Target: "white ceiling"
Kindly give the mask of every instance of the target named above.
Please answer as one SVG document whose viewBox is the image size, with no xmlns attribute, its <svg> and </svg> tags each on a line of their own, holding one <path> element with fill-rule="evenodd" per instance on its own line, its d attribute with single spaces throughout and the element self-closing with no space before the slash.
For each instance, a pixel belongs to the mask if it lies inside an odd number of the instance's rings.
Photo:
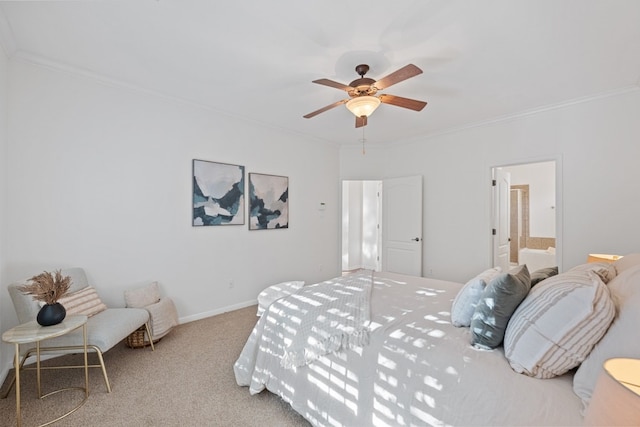
<svg viewBox="0 0 640 427">
<path fill-rule="evenodd" d="M 382 92 L 429 102 L 421 113 L 384 104 L 370 117 L 364 135 L 368 143 L 383 143 L 435 134 L 457 128 L 640 86 L 640 0 L 485 0 L 479 1 L 427 0 L 295 0 L 222 2 L 209 0 L 130 0 L 124 1 L 0 1 L 0 39 L 9 55 L 101 78 L 196 103 L 248 120 L 339 144 L 357 144 L 362 137 L 362 129 L 354 129 L 354 117 L 343 105 L 308 120 L 301 116 L 346 97 L 343 91 L 311 83 L 315 79 L 326 78 L 347 84 L 357 77 L 354 67 L 365 62 L 372 68 L 366 77 L 378 79 L 407 64 L 415 64 L 425 72 Z"/>
</svg>

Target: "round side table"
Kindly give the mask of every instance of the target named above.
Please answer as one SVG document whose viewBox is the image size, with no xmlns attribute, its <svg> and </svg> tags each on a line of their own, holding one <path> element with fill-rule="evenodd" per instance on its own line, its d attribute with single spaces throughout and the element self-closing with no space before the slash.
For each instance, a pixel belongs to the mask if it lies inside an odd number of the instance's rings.
<svg viewBox="0 0 640 427">
<path fill-rule="evenodd" d="M 15 356 L 14 361 L 16 396 L 16 417 L 17 425 L 21 427 L 22 421 L 21 417 L 20 386 L 20 371 L 24 362 L 20 364 L 20 344 L 36 343 L 36 360 L 37 386 L 38 398 L 44 398 L 62 391 L 68 390 L 79 389 L 84 391 L 84 399 L 75 407 L 66 413 L 53 420 L 41 425 L 45 426 L 60 420 L 74 412 L 84 404 L 89 396 L 88 375 L 87 342 L 87 332 L 86 330 L 87 316 L 83 315 L 72 315 L 65 318 L 60 324 L 44 327 L 38 324 L 35 320 L 17 326 L 7 331 L 2 334 L 2 341 L 15 344 Z M 40 342 L 44 340 L 64 335 L 77 329 L 83 327 L 84 359 L 85 382 L 84 387 L 72 387 L 56 390 L 43 395 L 41 392 L 40 369 Z"/>
</svg>

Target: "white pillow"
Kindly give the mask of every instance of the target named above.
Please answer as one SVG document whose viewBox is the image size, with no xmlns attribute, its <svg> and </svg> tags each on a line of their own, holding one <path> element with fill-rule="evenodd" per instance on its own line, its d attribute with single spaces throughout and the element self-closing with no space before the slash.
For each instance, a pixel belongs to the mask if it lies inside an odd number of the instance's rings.
<svg viewBox="0 0 640 427">
<path fill-rule="evenodd" d="M 124 295 L 126 307 L 135 308 L 142 308 L 158 302 L 161 298 L 159 288 L 157 282 L 153 282 L 146 286 L 138 289 L 125 291 Z"/>
<path fill-rule="evenodd" d="M 628 254 L 624 256 L 613 262 L 613 264 L 618 274 L 622 273 L 623 271 L 636 265 L 640 265 L 640 253 L 631 253 L 633 254 Z"/>
<path fill-rule="evenodd" d="M 469 327 L 471 323 L 471 319 L 478 303 L 487 284 L 503 270 L 499 267 L 494 267 L 484 271 L 468 281 L 460 290 L 453 301 L 451 311 L 451 316 L 452 324 L 457 327 Z"/>
<path fill-rule="evenodd" d="M 618 275 L 608 286 L 618 307 L 618 315 L 605 335 L 580 366 L 574 376 L 573 383 L 574 392 L 582 399 L 584 407 L 586 408 L 594 389 L 598 375 L 602 370 L 603 363 L 609 358 L 620 357 L 640 358 L 640 340 L 637 339 L 638 329 L 640 325 L 640 264 L 621 271 Z"/>
<path fill-rule="evenodd" d="M 569 271 L 593 271 L 600 276 L 604 283 L 606 284 L 615 278 L 617 274 L 617 271 L 612 263 L 602 262 L 592 262 L 578 265 L 570 269 Z"/>
<path fill-rule="evenodd" d="M 598 275 L 591 271 L 571 271 L 549 278 L 532 288 L 529 294 L 513 314 L 505 332 L 504 347 L 505 355 L 513 369 L 517 372 L 538 378 L 549 378 L 560 375 L 577 366 L 588 356 L 592 349 L 605 333 L 615 316 L 616 309 L 607 287 Z"/>
<path fill-rule="evenodd" d="M 257 316 L 261 316 L 268 307 L 275 301 L 286 296 L 293 294 L 303 287 L 305 283 L 304 281 L 289 281 L 276 284 L 268 287 L 259 294 L 257 299 L 258 301 L 258 305 Z"/>
</svg>

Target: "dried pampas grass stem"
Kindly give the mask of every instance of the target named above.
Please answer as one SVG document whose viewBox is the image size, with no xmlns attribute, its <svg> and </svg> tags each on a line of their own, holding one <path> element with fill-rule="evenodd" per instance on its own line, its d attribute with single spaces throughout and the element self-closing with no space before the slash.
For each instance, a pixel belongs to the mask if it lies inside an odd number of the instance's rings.
<svg viewBox="0 0 640 427">
<path fill-rule="evenodd" d="M 71 285 L 71 280 L 70 276 L 62 277 L 61 270 L 57 270 L 53 274 L 46 271 L 29 279 L 32 283 L 28 285 L 20 286 L 18 289 L 23 293 L 32 295 L 34 300 L 45 302 L 47 304 L 53 304 L 68 293 Z"/>
</svg>

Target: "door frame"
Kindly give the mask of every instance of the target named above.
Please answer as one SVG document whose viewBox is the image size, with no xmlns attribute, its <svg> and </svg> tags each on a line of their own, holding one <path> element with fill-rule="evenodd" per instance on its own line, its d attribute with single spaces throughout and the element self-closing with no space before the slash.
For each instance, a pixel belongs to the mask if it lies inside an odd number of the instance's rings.
<svg viewBox="0 0 640 427">
<path fill-rule="evenodd" d="M 560 272 L 563 271 L 563 192 L 563 169 L 562 154 L 552 156 L 531 158 L 516 160 L 509 162 L 501 162 L 491 163 L 487 169 L 487 183 L 491 183 L 494 168 L 519 166 L 523 165 L 546 162 L 555 162 L 555 210 L 556 232 L 556 261 Z M 493 237 L 491 233 L 494 222 L 493 200 L 494 194 L 494 189 L 492 185 L 487 185 L 488 193 L 487 198 L 489 211 L 488 216 L 488 257 L 487 261 L 488 265 L 494 265 L 493 242 Z"/>
</svg>

